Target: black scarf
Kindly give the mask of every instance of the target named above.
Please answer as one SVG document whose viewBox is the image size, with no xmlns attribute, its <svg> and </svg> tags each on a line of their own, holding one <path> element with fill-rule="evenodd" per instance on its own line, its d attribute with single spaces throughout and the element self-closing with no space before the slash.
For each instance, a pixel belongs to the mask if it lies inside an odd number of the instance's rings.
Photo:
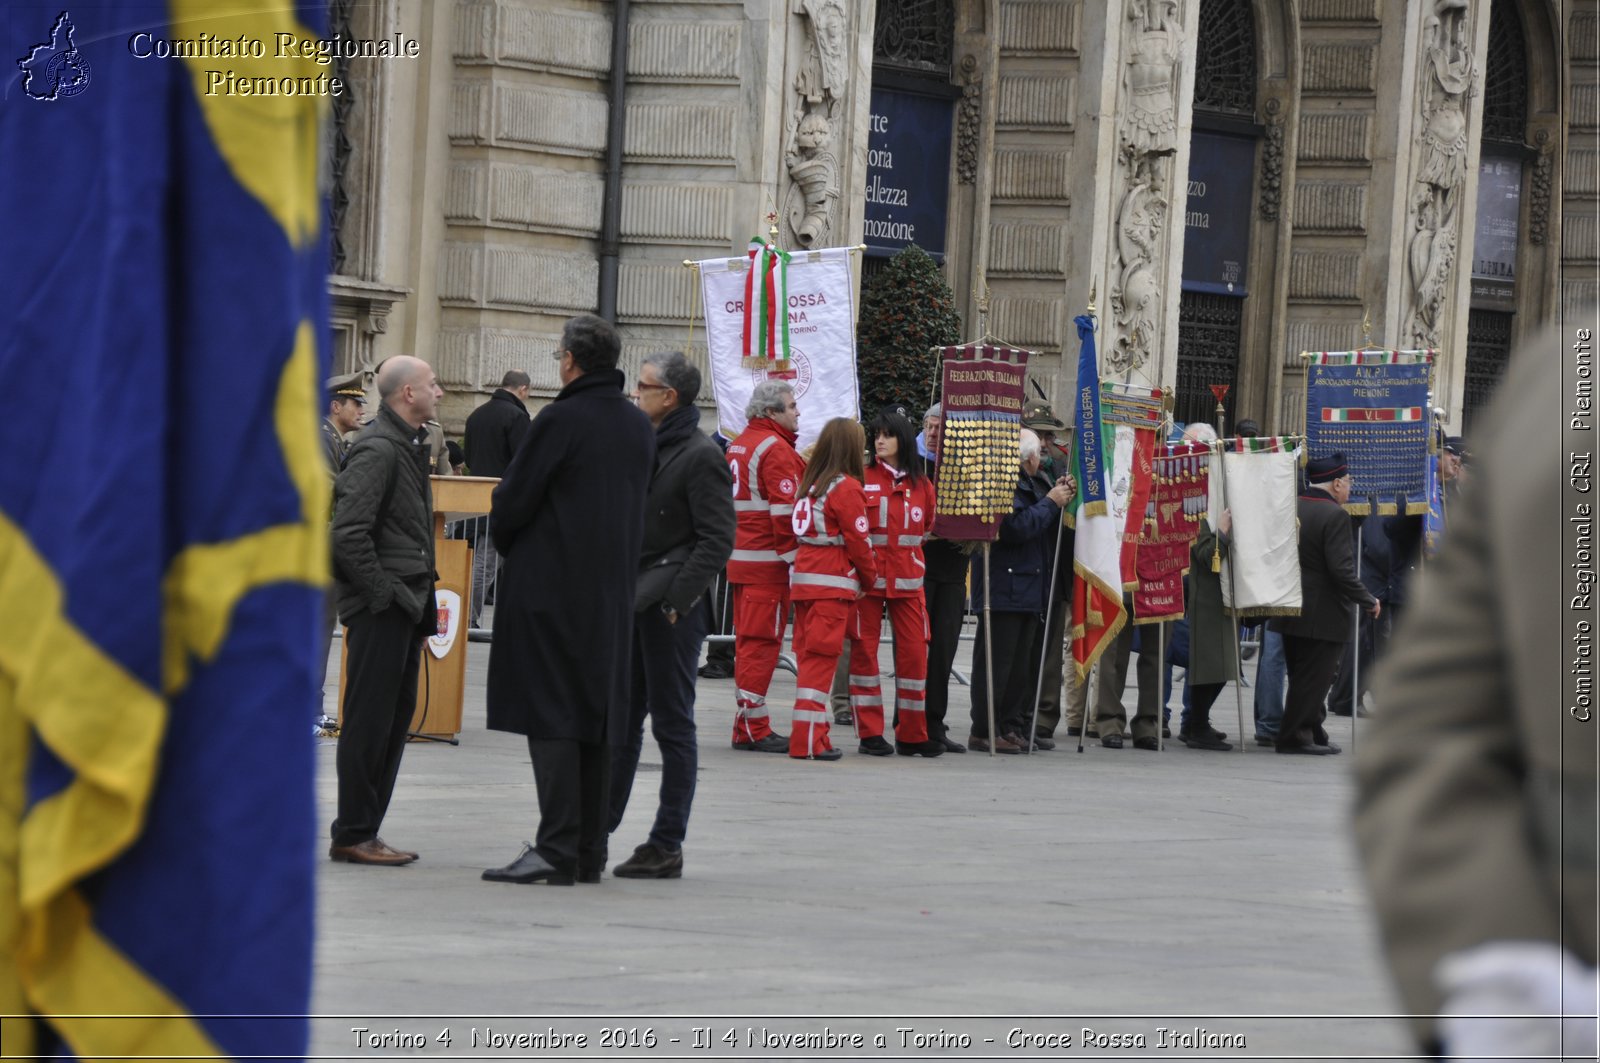
<svg viewBox="0 0 1600 1063">
<path fill-rule="evenodd" d="M 657 428 L 657 449 L 659 453 L 685 441 L 698 431 L 700 412 L 697 407 L 690 405 L 673 410 L 664 417 Z"/>
</svg>

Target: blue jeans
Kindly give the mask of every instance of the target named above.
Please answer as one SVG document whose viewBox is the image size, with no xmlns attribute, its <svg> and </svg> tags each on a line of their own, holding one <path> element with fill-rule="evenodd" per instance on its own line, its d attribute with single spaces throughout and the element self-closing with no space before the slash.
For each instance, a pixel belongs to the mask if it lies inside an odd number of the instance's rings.
<svg viewBox="0 0 1600 1063">
<path fill-rule="evenodd" d="M 663 760 L 657 815 L 647 841 L 666 851 L 681 849 L 697 783 L 697 740 L 694 713 L 696 670 L 702 644 L 709 629 L 710 611 L 704 597 L 674 625 L 654 606 L 635 614 L 632 653 L 633 667 L 630 721 L 623 743 L 612 748 L 609 831 L 615 831 L 623 818 L 641 755 L 645 720 L 648 716 Z"/>
<path fill-rule="evenodd" d="M 1282 634 L 1269 628 L 1263 629 L 1259 654 L 1259 663 L 1254 695 L 1254 712 L 1256 736 L 1261 738 L 1276 739 L 1284 710 L 1285 687 L 1287 680 L 1287 667 Z"/>
</svg>

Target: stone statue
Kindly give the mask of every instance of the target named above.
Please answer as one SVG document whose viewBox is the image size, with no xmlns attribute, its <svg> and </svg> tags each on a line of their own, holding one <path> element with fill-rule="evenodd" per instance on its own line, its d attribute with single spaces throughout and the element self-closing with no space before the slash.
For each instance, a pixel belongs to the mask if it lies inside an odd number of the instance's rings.
<svg viewBox="0 0 1600 1063">
<path fill-rule="evenodd" d="M 790 149 L 785 156 L 786 166 L 793 182 L 786 203 L 786 219 L 791 230 L 802 246 L 809 248 L 824 244 L 830 228 L 829 200 L 838 198 L 836 156 L 826 148 L 831 132 L 829 121 L 820 111 L 808 111 L 800 120 Z"/>
<path fill-rule="evenodd" d="M 1411 339 L 1417 346 L 1432 347 L 1439 345 L 1442 310 L 1456 260 L 1461 194 L 1467 178 L 1468 133 L 1467 102 L 1476 90 L 1471 34 L 1467 19 L 1469 0 L 1433 0 L 1424 25 L 1424 66 L 1417 174 L 1412 201 L 1413 234 L 1408 251 L 1408 272 L 1412 288 Z"/>
<path fill-rule="evenodd" d="M 798 12 L 807 18 L 810 30 L 811 47 L 797 78 L 796 89 L 807 102 L 813 104 L 826 102 L 831 116 L 835 104 L 843 97 L 849 78 L 848 33 L 848 15 L 842 0 L 798 0 Z"/>
<path fill-rule="evenodd" d="M 1176 18 L 1177 0 L 1135 0 L 1129 6 L 1127 17 L 1135 26 L 1124 76 L 1125 90 L 1121 142 L 1124 149 L 1139 153 L 1172 154 L 1177 148 L 1177 105 L 1178 67 L 1182 52 L 1182 32 Z"/>
</svg>

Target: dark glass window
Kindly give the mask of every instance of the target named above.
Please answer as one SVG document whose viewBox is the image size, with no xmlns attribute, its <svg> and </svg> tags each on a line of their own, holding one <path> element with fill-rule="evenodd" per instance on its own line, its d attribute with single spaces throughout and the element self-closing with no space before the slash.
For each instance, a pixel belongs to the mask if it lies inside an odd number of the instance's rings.
<svg viewBox="0 0 1600 1063">
<path fill-rule="evenodd" d="M 1253 17 L 1248 0 L 1203 0 L 1201 5 L 1196 64 L 1195 109 L 1254 120 L 1256 107 L 1256 46 Z"/>
<path fill-rule="evenodd" d="M 874 42 L 874 65 L 936 75 L 948 80 L 952 67 L 955 15 L 954 0 L 877 0 Z"/>
<path fill-rule="evenodd" d="M 1483 139 L 1488 142 L 1522 145 L 1526 134 L 1528 69 L 1525 37 L 1516 5 L 1505 0 L 1494 0 L 1491 9 L 1484 91 L 1484 114 Z"/>
</svg>

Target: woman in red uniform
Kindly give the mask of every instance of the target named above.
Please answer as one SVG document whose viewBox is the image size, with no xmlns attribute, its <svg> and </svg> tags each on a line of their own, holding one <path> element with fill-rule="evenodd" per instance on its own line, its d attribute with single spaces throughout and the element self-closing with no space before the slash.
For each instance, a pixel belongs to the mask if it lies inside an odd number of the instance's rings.
<svg viewBox="0 0 1600 1063">
<path fill-rule="evenodd" d="M 915 444 L 915 429 L 903 407 L 887 407 L 870 423 L 874 454 L 865 471 L 866 513 L 879 576 L 856 606 L 849 631 L 850 648 L 849 691 L 863 754 L 936 757 L 945 751 L 942 741 L 929 741 L 924 710 L 929 634 L 923 595 L 925 564 L 921 545 L 933 521 L 935 498 L 933 482 L 921 471 Z M 893 632 L 895 667 L 895 747 L 884 739 L 885 712 L 879 676 L 879 645 L 884 613 L 887 608 Z"/>
<path fill-rule="evenodd" d="M 788 754 L 795 759 L 838 760 L 843 755 L 829 742 L 829 692 L 854 604 L 877 578 L 862 483 L 865 438 L 861 427 L 851 419 L 835 418 L 824 426 L 796 494 L 791 526 L 799 543 L 791 577 L 791 596 L 795 610 L 793 645 L 797 661 L 797 692 Z"/>
</svg>

